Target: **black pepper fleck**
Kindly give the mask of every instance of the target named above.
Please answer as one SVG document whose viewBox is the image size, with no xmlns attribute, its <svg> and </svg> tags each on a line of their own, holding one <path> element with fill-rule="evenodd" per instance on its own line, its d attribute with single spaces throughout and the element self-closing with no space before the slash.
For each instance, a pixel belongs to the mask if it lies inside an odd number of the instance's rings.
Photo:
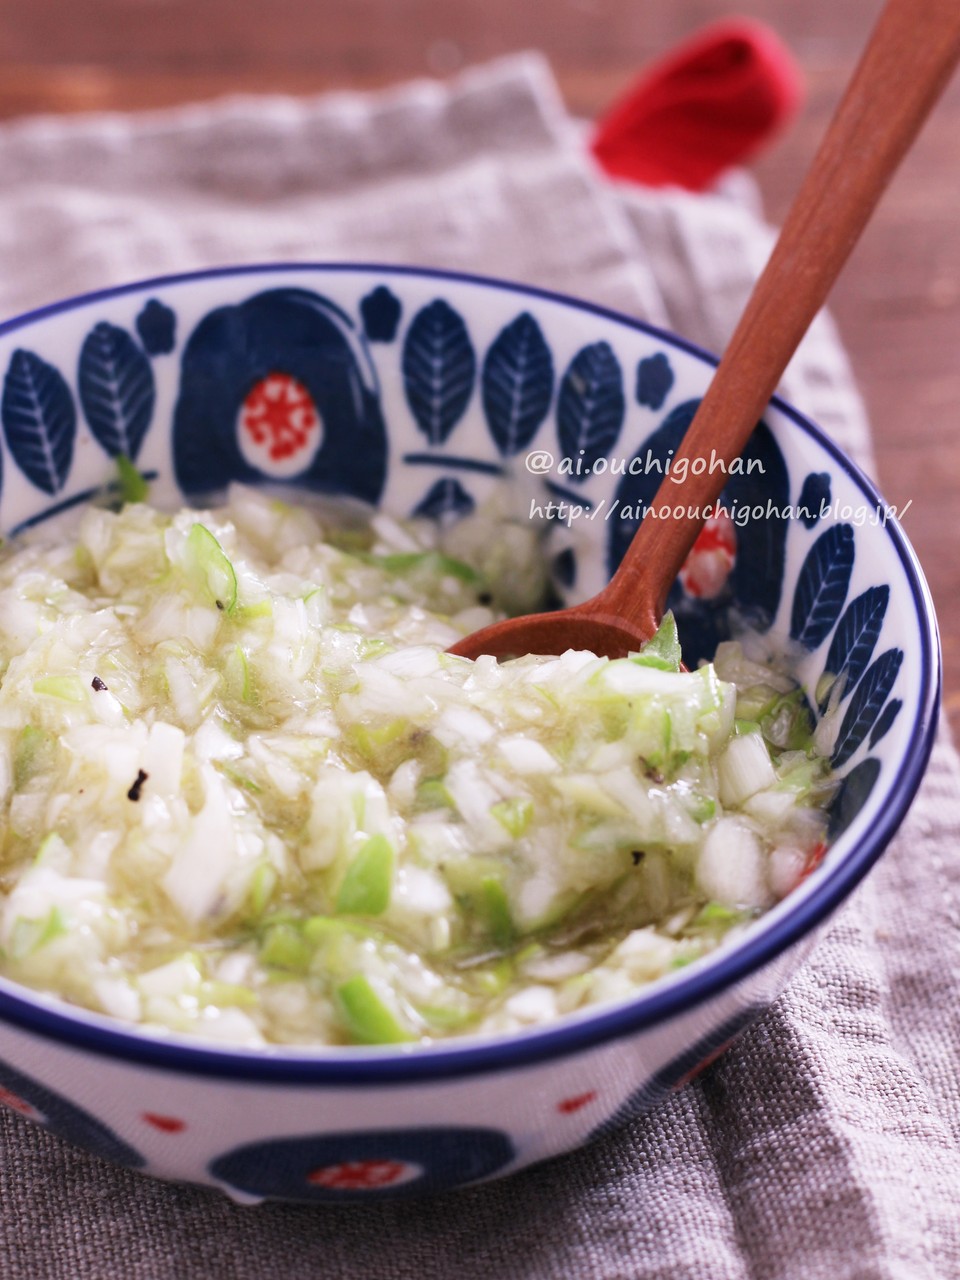
<svg viewBox="0 0 960 1280">
<path fill-rule="evenodd" d="M 224 603 L 220 599 L 216 599 L 215 603 L 218 610 L 224 611 L 225 607 Z"/>
<path fill-rule="evenodd" d="M 107 691 L 108 687 L 104 681 L 99 676 L 95 675 L 92 680 L 91 684 L 93 689 L 98 692 Z"/>
<path fill-rule="evenodd" d="M 148 780 L 148 775 L 143 769 L 139 769 L 136 779 L 127 794 L 129 800 L 135 802 L 139 801 L 144 783 Z"/>
<path fill-rule="evenodd" d="M 641 850 L 633 850 L 631 854 L 634 866 L 639 866 L 645 856 L 645 851 Z"/>
</svg>

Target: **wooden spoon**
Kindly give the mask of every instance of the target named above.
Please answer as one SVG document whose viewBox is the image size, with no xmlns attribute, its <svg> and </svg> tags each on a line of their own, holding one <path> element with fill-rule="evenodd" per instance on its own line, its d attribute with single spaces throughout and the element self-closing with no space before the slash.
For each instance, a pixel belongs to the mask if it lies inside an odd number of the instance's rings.
<svg viewBox="0 0 960 1280">
<path fill-rule="evenodd" d="M 960 58 L 960 0 L 889 0 L 790 211 L 777 242 L 674 461 L 710 458 L 712 450 L 725 466 L 696 475 L 689 465 L 682 484 L 666 476 L 653 503 L 706 512 L 714 505 L 727 479 L 728 466 L 741 454 L 790 359 L 861 234 L 877 202 Z M 611 582 L 595 597 L 570 609 L 509 619 L 481 629 L 453 645 L 449 652 L 473 658 L 485 653 L 504 658 L 530 653 L 557 654 L 574 647 L 617 658 L 640 648 L 655 632 L 671 587 L 705 521 L 698 514 L 643 520 Z"/>
</svg>

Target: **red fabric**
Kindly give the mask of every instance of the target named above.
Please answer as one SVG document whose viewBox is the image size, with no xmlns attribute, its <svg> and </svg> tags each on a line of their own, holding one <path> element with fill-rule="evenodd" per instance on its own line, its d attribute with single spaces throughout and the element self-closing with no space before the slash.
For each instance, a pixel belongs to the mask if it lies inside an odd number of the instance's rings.
<svg viewBox="0 0 960 1280">
<path fill-rule="evenodd" d="M 592 151 L 608 174 L 652 186 L 676 185 L 695 191 L 709 187 L 724 169 L 747 160 L 795 114 L 803 98 L 803 76 L 791 53 L 769 27 L 746 19 L 728 19 L 705 28 L 647 70 L 598 123 L 591 142 Z"/>
</svg>

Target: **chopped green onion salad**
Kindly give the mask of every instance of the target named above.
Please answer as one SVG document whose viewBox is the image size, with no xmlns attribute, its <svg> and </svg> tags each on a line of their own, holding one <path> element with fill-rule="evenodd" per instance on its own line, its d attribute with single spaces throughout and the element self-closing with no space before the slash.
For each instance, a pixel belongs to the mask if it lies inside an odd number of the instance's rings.
<svg viewBox="0 0 960 1280">
<path fill-rule="evenodd" d="M 4 548 L 0 565 L 0 972 L 18 982 L 161 1034 L 172 1031 L 235 1044 L 390 1045 L 520 1030 L 602 1001 L 617 1000 L 713 951 L 794 888 L 823 852 L 831 777 L 813 745 L 807 701 L 783 669 L 725 642 L 711 665 L 683 672 L 672 618 L 640 654 L 613 661 L 585 652 L 473 662 L 444 652 L 455 639 L 507 612 L 536 607 L 545 578 L 535 531 L 473 515 L 444 533 L 428 522 L 332 520 L 240 487 L 220 509 L 163 513 L 149 506 L 131 467 L 119 512 L 90 505 L 67 537 L 60 528 Z"/>
</svg>

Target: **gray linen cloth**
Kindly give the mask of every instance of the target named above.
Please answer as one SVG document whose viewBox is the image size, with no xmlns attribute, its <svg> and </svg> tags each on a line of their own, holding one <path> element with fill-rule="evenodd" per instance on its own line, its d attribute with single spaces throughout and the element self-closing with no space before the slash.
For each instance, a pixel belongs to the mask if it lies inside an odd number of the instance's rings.
<svg viewBox="0 0 960 1280">
<path fill-rule="evenodd" d="M 957 758 L 944 736 L 937 747 L 924 788 L 893 848 L 845 907 L 781 1001 L 714 1068 L 655 1113 L 607 1140 L 504 1181 L 430 1200 L 367 1208 L 237 1207 L 215 1192 L 166 1185 L 102 1164 L 6 1111 L 0 1118 L 0 1271 L 4 1276 L 55 1280 L 246 1280 L 274 1276 L 387 1278 L 654 1277 L 670 1280 L 932 1280 L 960 1276 L 960 934 L 958 840 L 960 783 Z M 723 346 L 769 243 L 749 183 L 735 177 L 720 193 L 699 198 L 610 186 L 591 171 L 543 62 L 529 55 L 468 72 L 450 86 L 419 84 L 376 96 L 341 95 L 310 101 L 244 99 L 145 116 L 26 120 L 0 129 L 0 316 L 77 291 L 162 272 L 257 259 L 376 259 L 488 271 L 585 296 L 666 325 L 714 349 Z M 868 426 L 830 320 L 821 316 L 783 381 L 787 393 L 870 468 Z"/>
</svg>

